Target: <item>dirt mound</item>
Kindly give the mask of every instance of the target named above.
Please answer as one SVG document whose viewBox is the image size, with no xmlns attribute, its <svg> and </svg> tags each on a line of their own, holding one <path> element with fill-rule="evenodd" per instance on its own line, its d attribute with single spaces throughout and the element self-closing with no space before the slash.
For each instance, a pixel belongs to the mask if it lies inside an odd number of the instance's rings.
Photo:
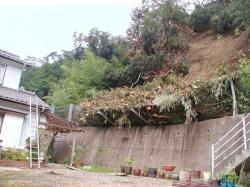
<svg viewBox="0 0 250 187">
<path fill-rule="evenodd" d="M 249 37 L 247 32 L 243 32 L 239 37 L 235 37 L 231 34 L 221 36 L 216 34 L 212 31 L 208 31 L 201 34 L 197 34 L 193 33 L 191 36 L 189 35 L 188 40 L 190 48 L 185 55 L 190 63 L 189 75 L 185 78 L 189 81 L 197 80 L 198 78 L 203 79 L 209 79 L 213 77 L 217 64 L 228 64 L 230 68 L 235 68 L 239 60 L 239 53 L 241 50 L 250 57 L 250 44 Z"/>
</svg>

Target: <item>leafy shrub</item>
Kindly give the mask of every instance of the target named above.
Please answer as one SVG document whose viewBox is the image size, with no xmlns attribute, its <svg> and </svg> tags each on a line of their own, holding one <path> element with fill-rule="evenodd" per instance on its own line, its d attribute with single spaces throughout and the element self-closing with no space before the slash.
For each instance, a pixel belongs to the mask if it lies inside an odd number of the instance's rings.
<svg viewBox="0 0 250 187">
<path fill-rule="evenodd" d="M 209 27 L 210 18 L 210 14 L 208 10 L 206 8 L 200 7 L 196 7 L 196 8 L 193 12 L 190 17 L 190 24 L 192 28 L 195 32 L 201 32 L 207 30 Z"/>
<path fill-rule="evenodd" d="M 129 65 L 124 68 L 120 75 L 119 79 L 118 86 L 125 86 L 123 85 L 129 86 L 138 79 L 139 74 L 145 75 L 150 72 L 156 72 L 160 70 L 161 69 L 164 62 L 164 56 L 162 55 L 149 55 L 151 56 L 146 55 L 143 55 L 133 58 Z M 140 80 L 139 79 L 138 84 L 142 84 L 144 80 Z"/>
<path fill-rule="evenodd" d="M 185 58 L 180 59 L 182 60 L 175 61 L 175 62 L 170 64 L 170 68 L 178 75 L 187 75 L 189 72 L 189 61 Z"/>
<path fill-rule="evenodd" d="M 143 91 L 147 91 L 156 90 L 158 87 L 163 85 L 164 83 L 163 79 L 159 78 L 158 80 L 157 78 L 155 79 L 150 82 L 148 82 L 142 86 L 138 87 Z"/>
<path fill-rule="evenodd" d="M 24 150 L 10 148 L 6 148 L 8 149 L 3 150 L 1 154 L 1 159 L 8 160 L 18 160 L 16 161 L 27 160 L 25 159 L 29 156 L 28 151 Z"/>
<path fill-rule="evenodd" d="M 224 33 L 228 31 L 232 30 L 233 26 L 233 20 L 231 15 L 230 12 L 226 11 L 222 11 L 220 15 L 218 17 L 217 15 L 212 17 L 211 20 L 211 24 L 214 30 L 219 33 Z"/>
</svg>

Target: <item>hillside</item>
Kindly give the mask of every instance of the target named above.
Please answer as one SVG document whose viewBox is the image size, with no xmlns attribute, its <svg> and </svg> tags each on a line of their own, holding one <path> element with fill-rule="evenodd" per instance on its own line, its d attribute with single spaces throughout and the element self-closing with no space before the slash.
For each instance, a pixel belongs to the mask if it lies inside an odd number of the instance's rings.
<svg viewBox="0 0 250 187">
<path fill-rule="evenodd" d="M 215 70 L 218 64 L 226 64 L 234 70 L 239 61 L 239 54 L 241 50 L 249 56 L 250 52 L 250 43 L 248 37 L 248 32 L 243 32 L 239 37 L 235 37 L 231 34 L 223 35 L 223 39 L 218 39 L 218 35 L 211 30 L 203 33 L 193 33 L 192 36 L 189 36 L 188 40 L 190 48 L 185 55 L 190 63 L 189 74 L 184 78 L 192 81 L 199 79 L 208 80 L 215 76 Z"/>
</svg>

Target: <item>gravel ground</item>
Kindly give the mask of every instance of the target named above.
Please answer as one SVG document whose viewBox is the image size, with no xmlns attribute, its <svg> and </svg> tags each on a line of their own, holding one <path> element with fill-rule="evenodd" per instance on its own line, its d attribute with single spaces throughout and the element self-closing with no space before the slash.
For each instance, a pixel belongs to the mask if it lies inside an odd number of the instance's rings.
<svg viewBox="0 0 250 187">
<path fill-rule="evenodd" d="M 0 169 L 0 187 L 20 187 L 18 186 L 25 187 L 58 187 L 64 186 L 71 187 L 172 187 L 172 182 L 167 180 L 143 177 L 129 176 L 124 177 L 118 176 L 114 176 L 113 174 L 95 173 L 83 171 L 79 171 L 71 170 L 67 168 L 63 167 L 52 167 L 54 168 L 38 169 L 26 169 L 19 171 L 5 171 Z"/>
</svg>

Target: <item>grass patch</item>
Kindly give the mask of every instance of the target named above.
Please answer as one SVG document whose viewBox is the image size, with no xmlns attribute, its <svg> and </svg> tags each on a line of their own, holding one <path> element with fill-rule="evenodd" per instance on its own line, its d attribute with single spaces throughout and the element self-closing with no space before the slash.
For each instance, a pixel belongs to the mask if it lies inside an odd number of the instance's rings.
<svg viewBox="0 0 250 187">
<path fill-rule="evenodd" d="M 82 168 L 84 170 L 97 173 L 111 173 L 114 171 L 110 168 L 106 167 L 96 164 L 92 164 L 94 165 L 88 166 L 86 168 L 86 166 Z"/>
</svg>

